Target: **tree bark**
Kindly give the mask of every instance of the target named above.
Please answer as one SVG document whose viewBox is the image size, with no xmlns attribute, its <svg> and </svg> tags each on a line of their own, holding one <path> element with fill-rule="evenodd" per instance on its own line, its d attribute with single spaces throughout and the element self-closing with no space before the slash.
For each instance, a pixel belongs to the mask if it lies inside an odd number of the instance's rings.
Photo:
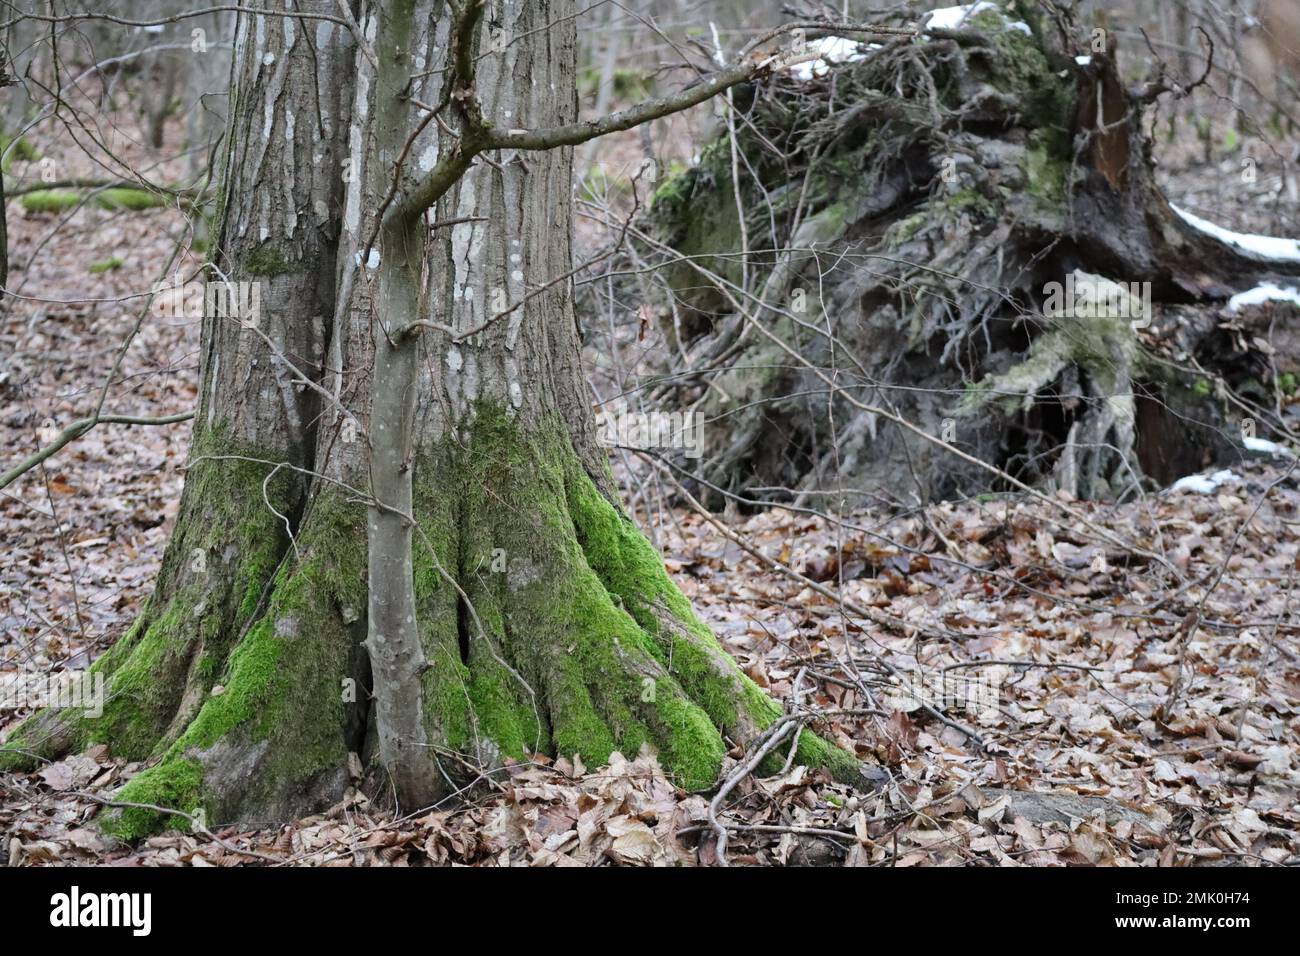
<svg viewBox="0 0 1300 956">
<path fill-rule="evenodd" d="M 290 533 L 303 509 L 307 485 L 302 472 L 314 464 L 314 420 L 320 404 L 311 386 L 322 376 L 325 342 L 333 311 L 337 213 L 342 185 L 340 140 L 349 126 L 344 81 L 353 46 L 346 30 L 324 27 L 307 36 L 300 20 L 244 15 L 238 20 L 234 72 L 215 255 L 208 282 L 222 293 L 256 284 L 261 313 L 241 316 L 204 311 L 201 345 L 201 388 L 181 509 L 154 591 L 130 631 L 94 665 L 108 678 L 109 696 L 102 718 L 89 719 L 74 711 L 44 711 L 10 737 L 8 749 L 45 757 L 99 742 L 109 743 L 116 755 L 137 760 L 175 750 L 193 731 L 205 703 L 222 697 L 240 640 L 263 613 L 273 577 L 290 546 Z M 156 784 L 157 797 L 179 796 L 183 784 L 171 779 Z M 184 294 L 188 303 L 206 300 L 206 289 L 189 287 Z M 319 0 L 300 9 L 333 11 L 332 0 Z"/>
</svg>

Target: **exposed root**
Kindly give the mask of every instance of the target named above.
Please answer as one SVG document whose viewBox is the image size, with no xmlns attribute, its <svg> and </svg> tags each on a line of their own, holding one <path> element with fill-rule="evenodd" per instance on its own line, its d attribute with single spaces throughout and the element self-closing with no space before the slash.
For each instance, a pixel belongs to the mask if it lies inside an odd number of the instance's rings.
<svg viewBox="0 0 1300 956">
<path fill-rule="evenodd" d="M 325 494 L 313 503 L 297 543 L 301 560 L 287 558 L 278 571 L 268 608 L 232 651 L 225 672 L 179 737 L 164 750 L 159 761 L 131 780 L 119 794 L 123 802 L 169 806 L 201 815 L 206 822 L 270 823 L 322 806 L 340 797 L 348 782 L 348 745 L 358 746 L 356 708 L 366 705 L 357 625 L 364 605 L 364 532 L 360 510 Z M 136 838 L 170 822 L 152 810 L 131 807 L 109 815 L 105 829 L 125 838 Z"/>
<path fill-rule="evenodd" d="M 271 579 L 289 542 L 282 515 L 296 512 L 302 485 L 287 473 L 266 482 L 268 466 L 231 457 L 214 458 L 203 455 L 235 455 L 246 450 L 232 448 L 215 435 L 196 437 L 194 463 L 184 493 L 176 534 L 168 548 L 155 590 L 131 630 L 92 666 L 92 674 L 104 674 L 106 694 L 102 715 L 93 718 L 80 709 L 44 710 L 13 732 L 0 753 L 0 767 L 25 768 L 96 743 L 108 743 L 115 755 L 138 761 L 164 749 L 181 734 L 219 678 L 242 630 L 258 615 Z"/>
<path fill-rule="evenodd" d="M 972 17 L 969 28 L 873 45 L 823 78 L 802 81 L 778 74 L 738 102 L 734 149 L 745 157 L 737 184 L 727 135 L 703 148 L 698 163 L 660 186 L 637 232 L 636 273 L 662 262 L 655 278 L 627 298 L 660 303 L 664 329 L 690 369 L 670 368 L 652 400 L 700 411 L 706 424 L 703 460 L 682 462 L 706 503 L 719 508 L 728 492 L 759 501 L 784 494 L 816 504 L 830 494 L 889 504 L 978 494 L 994 489 L 983 461 L 1019 482 L 1088 497 L 1121 497 L 1239 453 L 1225 396 L 1201 392 L 1182 359 L 1195 354 L 1244 394 L 1255 376 L 1238 374 L 1203 336 L 1157 352 L 1158 327 L 1186 321 L 1175 309 L 1217 300 L 1295 267 L 1253 260 L 1191 228 L 1172 211 L 1156 182 L 1140 99 L 1126 94 L 1113 50 L 1075 59 L 1089 40 L 1067 12 L 1016 1 L 1011 20 L 991 8 Z M 1052 322 L 1046 289 L 1083 269 L 1128 284 L 1145 283 L 1159 310 L 1140 337 L 1127 327 L 1132 314 L 1113 324 Z M 879 406 L 965 453 L 958 456 L 859 406 Z M 791 347 L 789 353 L 751 332 L 757 326 Z M 973 384 L 980 402 L 962 401 Z M 746 263 L 737 238 L 749 237 Z M 1007 413 L 975 416 L 982 407 Z"/>
<path fill-rule="evenodd" d="M 647 540 L 586 472 L 563 426 L 526 430 L 494 408 L 480 408 L 465 445 L 450 441 L 417 465 L 416 597 L 426 667 L 418 677 L 425 744 L 402 755 L 446 793 L 457 792 L 485 770 L 541 753 L 580 757 L 588 766 L 603 766 L 615 751 L 633 755 L 648 744 L 680 787 L 699 791 L 716 783 L 728 749 L 754 740 L 782 714 L 781 707 L 746 677 L 693 612 Z M 379 793 L 391 789 L 377 743 L 385 710 L 371 698 L 366 639 L 366 533 L 363 506 L 325 485 L 313 499 L 269 586 L 249 586 L 243 617 L 234 616 L 221 634 L 192 636 L 150 615 L 106 657 L 117 704 L 60 741 L 64 748 L 106 739 L 115 754 L 153 761 L 121 790 L 116 807 L 102 817 L 106 830 L 130 840 L 185 819 L 152 808 L 173 807 L 206 825 L 270 823 L 312 811 L 341 798 L 351 779 L 349 753 L 359 755 Z M 806 731 L 800 736 L 799 759 L 860 782 L 856 758 Z M 178 620 L 191 615 L 201 599 L 182 586 L 167 605 Z M 230 650 L 202 669 L 191 658 L 219 645 Z M 212 528 L 191 520 L 179 533 L 191 536 Z"/>
<path fill-rule="evenodd" d="M 1040 393 L 1064 377 L 1073 384 L 1057 391 L 1059 401 L 1078 399 L 1083 411 L 1070 427 L 1062 452 L 1052 470 L 1050 485 L 1081 498 L 1111 498 L 1140 487 L 1141 470 L 1136 457 L 1136 424 L 1135 379 L 1142 375 L 1143 357 L 1134 322 L 1141 320 L 1141 303 L 1128 300 L 1123 307 L 1103 306 L 1044 317 L 1045 328 L 1033 342 L 1024 359 L 1005 372 L 986 377 L 972 388 L 958 408 L 958 415 L 968 419 L 994 405 L 1009 415 L 1031 410 Z M 1104 278 L 1076 271 L 1073 278 L 1102 297 L 1112 292 L 1117 302 L 1133 299 L 1126 289 Z"/>
</svg>

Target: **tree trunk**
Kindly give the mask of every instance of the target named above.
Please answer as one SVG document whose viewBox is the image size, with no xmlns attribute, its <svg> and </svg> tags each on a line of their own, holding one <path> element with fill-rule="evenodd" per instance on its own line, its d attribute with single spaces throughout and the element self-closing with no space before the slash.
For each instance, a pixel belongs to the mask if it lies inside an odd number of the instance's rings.
<svg viewBox="0 0 1300 956">
<path fill-rule="evenodd" d="M 217 234 L 220 238 L 208 288 L 185 288 L 187 310 L 214 294 L 235 296 L 255 283 L 260 312 L 239 316 L 204 311 L 201 347 L 201 389 L 181 510 L 154 591 L 130 631 L 94 665 L 110 682 L 103 716 L 92 720 L 73 710 L 43 712 L 11 735 L 7 748 L 45 757 L 105 741 L 116 755 L 136 760 L 189 749 L 195 739 L 212 736 L 204 703 L 249 704 L 226 694 L 231 670 L 247 657 L 247 635 L 266 607 L 269 586 L 290 546 L 289 532 L 303 510 L 308 484 L 303 475 L 314 463 L 314 420 L 320 405 L 311 386 L 320 378 L 334 297 L 333 282 L 339 196 L 342 186 L 340 138 L 349 128 L 343 81 L 353 48 L 347 31 L 323 28 L 310 38 L 295 19 L 240 16 L 237 43 Z M 194 768 L 187 762 L 175 776 L 149 783 L 150 801 L 176 805 Z M 303 10 L 334 10 L 333 0 L 319 0 Z"/>
<path fill-rule="evenodd" d="M 498 150 L 456 170 L 460 178 L 426 214 L 394 223 L 384 219 L 397 168 L 401 195 L 461 144 L 427 120 L 427 106 L 448 102 L 446 50 L 458 48 L 450 6 L 436 0 L 374 4 L 357 19 L 367 40 L 349 64 L 323 62 L 322 33 L 343 52 L 337 31 L 316 27 L 317 64 L 297 60 L 290 21 L 243 17 L 235 59 L 243 81 L 234 106 L 222 249 L 238 274 L 268 277 L 267 331 L 283 358 L 273 362 L 265 341 L 232 323 L 208 322 L 196 459 L 158 593 L 107 666 L 122 713 L 136 716 L 144 693 L 117 675 L 165 669 L 176 677 L 149 689 L 148 732 L 124 751 L 116 717 L 62 738 L 44 753 L 100 738 L 129 756 L 159 758 L 122 790 L 122 801 L 202 810 L 207 821 L 272 822 L 341 797 L 355 752 L 375 794 L 395 795 L 404 811 L 424 806 L 509 760 L 544 753 L 580 756 L 590 767 L 651 744 L 682 787 L 703 788 L 715 781 L 729 743 L 749 741 L 782 710 L 737 668 L 668 577 L 660 557 L 620 508 L 582 379 L 571 286 L 571 148 L 529 153 Z M 477 33 L 475 91 L 485 117 L 508 129 L 552 126 L 576 119 L 575 0 L 494 4 Z M 208 541 L 238 573 L 216 598 L 174 585 L 196 540 Z M 861 781 L 855 758 L 806 731 L 798 748 L 803 761 Z M 329 191 L 295 192 L 332 181 L 330 149 L 336 135 L 347 137 L 347 194 L 336 216 Z M 351 124 L 332 106 L 298 99 L 344 76 L 351 85 Z M 113 815 L 114 832 L 138 837 L 166 819 L 136 807 Z M 332 302 L 334 319 L 326 340 L 314 315 Z M 291 365 L 318 386 L 297 388 Z M 331 266 L 333 226 L 338 226 L 337 272 Z M 210 660 L 207 643 L 229 651 Z"/>
</svg>

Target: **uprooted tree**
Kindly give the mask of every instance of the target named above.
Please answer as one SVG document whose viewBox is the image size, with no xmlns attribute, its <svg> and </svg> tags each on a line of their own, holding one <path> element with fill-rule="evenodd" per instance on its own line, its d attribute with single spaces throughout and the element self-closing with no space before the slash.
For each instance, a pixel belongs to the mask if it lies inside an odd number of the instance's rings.
<svg viewBox="0 0 1300 956">
<path fill-rule="evenodd" d="M 233 290 L 260 283 L 260 313 L 204 316 L 200 399 L 180 514 L 153 594 L 132 628 L 94 666 L 109 682 L 102 717 L 51 708 L 9 736 L 0 763 L 14 768 L 102 741 L 116 757 L 149 761 L 105 817 L 113 832 L 134 837 L 178 819 L 157 810 L 171 807 L 211 822 L 274 822 L 337 800 L 356 776 L 413 810 L 469 784 L 504 761 L 541 753 L 578 754 L 591 766 L 649 743 L 682 787 L 712 785 L 731 742 L 744 745 L 778 720 L 782 708 L 739 671 L 669 578 L 659 557 L 619 506 L 582 377 L 571 291 L 571 146 L 699 102 L 771 67 L 768 58 L 748 55 L 680 93 L 590 123 L 576 120 L 575 0 L 340 3 L 303 0 L 239 17 L 212 279 Z M 860 780 L 855 757 L 801 730 L 801 760 Z"/>
<path fill-rule="evenodd" d="M 823 496 L 899 503 L 1031 484 L 1084 497 L 1119 498 L 1193 472 L 1240 449 L 1241 421 L 1257 422 L 1261 436 L 1275 423 L 1269 354 L 1253 344 L 1260 329 L 1223 330 L 1216 317 L 1226 298 L 1260 282 L 1300 275 L 1296 244 L 1242 244 L 1170 206 L 1156 183 L 1148 123 L 1159 98 L 1183 95 L 1205 77 L 1172 76 L 1158 64 L 1144 80 L 1122 80 L 1113 36 L 1077 24 L 1059 4 L 979 4 L 959 21 L 931 24 L 923 36 L 864 44 L 837 65 L 800 76 L 785 72 L 733 91 L 737 117 L 693 166 L 661 184 L 630 248 L 643 295 L 661 303 L 662 326 L 684 360 L 649 391 L 655 401 L 697 406 L 706 423 L 704 466 L 686 465 L 710 500 L 771 498 L 774 488 L 813 502 Z"/>
</svg>

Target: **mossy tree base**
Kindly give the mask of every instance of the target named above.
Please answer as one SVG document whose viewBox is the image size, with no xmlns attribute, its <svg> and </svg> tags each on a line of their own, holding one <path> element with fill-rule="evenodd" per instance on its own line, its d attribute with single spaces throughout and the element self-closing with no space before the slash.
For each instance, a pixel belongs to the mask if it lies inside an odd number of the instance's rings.
<svg viewBox="0 0 1300 956">
<path fill-rule="evenodd" d="M 480 772 L 537 754 L 578 755 L 590 767 L 602 766 L 615 750 L 630 754 L 649 744 L 681 787 L 701 790 L 715 783 L 730 745 L 749 741 L 781 715 L 781 707 L 745 676 L 691 609 L 646 538 L 586 473 L 562 426 L 525 432 L 499 412 L 482 408 L 462 441 L 448 440 L 416 463 L 416 594 L 425 659 L 420 703 L 427 746 L 409 748 L 403 759 L 428 762 L 447 793 L 473 781 Z M 252 468 L 243 480 L 260 488 L 230 498 L 250 508 L 237 524 L 238 570 L 225 576 L 218 615 L 212 593 L 178 572 L 165 572 L 155 596 L 132 631 L 95 666 L 108 675 L 111 700 L 99 720 L 41 714 L 19 730 L 6 748 L 11 766 L 105 741 L 115 756 L 152 762 L 118 793 L 120 802 L 175 808 L 212 826 L 225 823 L 268 824 L 318 809 L 341 797 L 349 784 L 349 752 L 363 757 L 375 794 L 392 793 L 376 750 L 377 722 L 366 649 L 366 535 L 364 507 L 323 483 L 290 541 L 260 496 L 261 479 Z M 124 839 L 187 823 L 186 818 L 131 806 L 106 812 L 105 828 Z M 848 780 L 863 780 L 856 759 L 805 730 L 798 757 Z M 218 528 L 187 507 L 172 555 Z M 191 480 L 187 501 L 207 493 L 203 480 Z"/>
<path fill-rule="evenodd" d="M 431 527 L 456 528 L 456 535 L 417 540 L 417 593 L 430 608 L 424 632 L 430 666 L 424 687 L 425 726 L 436 748 L 471 757 L 465 763 L 479 768 L 538 752 L 581 756 L 589 766 L 601 766 L 614 750 L 635 754 L 644 743 L 655 747 L 667 771 L 686 789 L 703 789 L 716 781 L 729 741 L 747 742 L 779 716 L 782 708 L 744 675 L 694 613 L 647 539 L 586 473 L 562 426 L 525 436 L 503 416 L 481 409 L 468 445 L 449 444 L 428 464 L 440 494 L 425 496 L 417 505 Z M 853 775 L 858 767 L 850 756 L 805 733 L 804 759 Z M 452 568 L 463 596 L 443 582 Z M 456 778 L 455 759 L 440 771 Z"/>
<path fill-rule="evenodd" d="M 329 804 L 342 794 L 348 782 L 348 752 L 360 749 L 364 725 L 366 669 L 361 647 L 365 584 L 364 530 L 359 510 L 327 494 L 312 502 L 302 528 L 276 573 L 265 609 L 242 635 L 219 678 L 180 735 L 154 749 L 159 760 L 131 780 L 119 793 L 120 802 L 171 807 L 199 817 L 206 823 L 272 824 Z M 125 808 L 108 814 L 105 829 L 128 840 L 184 820 L 141 808 Z"/>
</svg>

